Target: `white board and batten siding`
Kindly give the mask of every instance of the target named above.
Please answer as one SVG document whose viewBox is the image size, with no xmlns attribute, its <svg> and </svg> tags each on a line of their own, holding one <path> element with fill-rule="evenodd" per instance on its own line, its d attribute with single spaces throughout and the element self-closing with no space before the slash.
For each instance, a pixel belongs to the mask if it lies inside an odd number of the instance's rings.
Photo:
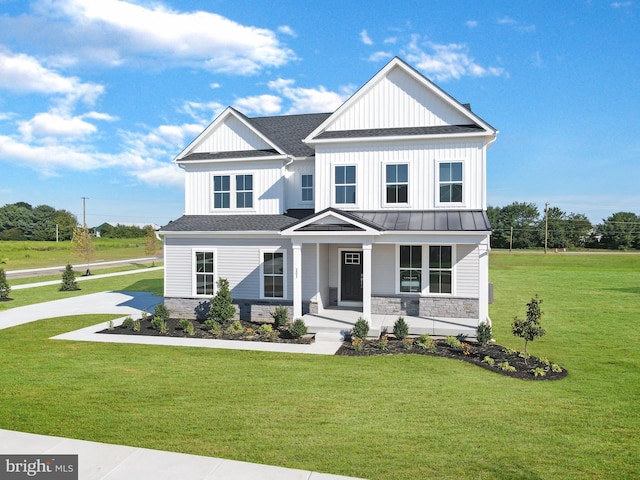
<svg viewBox="0 0 640 480">
<path fill-rule="evenodd" d="M 165 282 L 165 296 L 172 297 L 193 298 L 193 252 L 200 250 L 207 251 L 216 250 L 216 263 L 215 268 L 216 278 L 226 278 L 229 282 L 233 297 L 241 299 L 260 299 L 260 277 L 261 251 L 284 250 L 286 258 L 287 299 L 292 299 L 292 254 L 290 244 L 287 239 L 277 238 L 270 239 L 264 238 L 259 239 L 234 237 L 222 238 L 184 238 L 165 236 L 165 276 L 172 279 L 170 283 Z"/>
<path fill-rule="evenodd" d="M 485 171 L 485 149 L 483 140 L 473 139 L 458 139 L 455 143 L 431 141 L 410 141 L 383 143 L 377 142 L 361 143 L 349 146 L 344 144 L 320 145 L 316 147 L 315 187 L 316 203 L 316 211 L 320 211 L 331 206 L 341 208 L 365 210 L 399 210 L 403 209 L 418 210 L 428 210 L 440 208 L 471 209 L 486 209 L 486 201 L 484 185 Z M 438 171 L 440 162 L 463 162 L 463 204 L 439 204 L 439 175 Z M 409 165 L 409 201 L 407 205 L 385 203 L 385 165 L 404 163 Z M 335 205 L 334 200 L 334 173 L 336 165 L 356 165 L 356 205 Z"/>
<path fill-rule="evenodd" d="M 258 150 L 269 149 L 273 147 L 246 125 L 235 117 L 230 115 L 213 130 L 208 135 L 204 136 L 200 142 L 191 149 L 190 153 L 209 153 L 239 151 Z"/>
<path fill-rule="evenodd" d="M 469 118 L 461 113 L 440 97 L 413 78 L 400 68 L 395 68 L 384 78 L 379 82 L 375 84 L 355 102 L 337 116 L 334 122 L 328 126 L 327 131 L 426 126 L 459 125 L 472 123 Z"/>
<path fill-rule="evenodd" d="M 279 160 L 258 160 L 254 161 L 214 163 L 187 165 L 185 171 L 185 214 L 192 215 L 221 214 L 221 215 L 236 214 L 280 214 L 283 210 L 285 185 L 283 161 Z M 235 201 L 235 175 L 243 175 L 248 174 L 253 175 L 253 208 L 243 209 L 233 208 Z M 213 179 L 215 175 L 230 175 L 231 201 L 231 209 L 213 209 Z"/>
</svg>

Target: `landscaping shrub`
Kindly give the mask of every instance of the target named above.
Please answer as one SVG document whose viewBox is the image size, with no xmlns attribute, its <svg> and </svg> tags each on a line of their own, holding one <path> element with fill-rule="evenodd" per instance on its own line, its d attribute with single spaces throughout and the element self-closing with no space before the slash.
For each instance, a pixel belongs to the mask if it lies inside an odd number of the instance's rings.
<svg viewBox="0 0 640 480">
<path fill-rule="evenodd" d="M 483 363 L 487 363 L 487 364 L 492 366 L 495 365 L 495 361 L 492 357 L 488 356 L 485 356 L 482 361 Z"/>
<path fill-rule="evenodd" d="M 304 321 L 300 318 L 297 318 L 288 329 L 290 334 L 294 338 L 299 338 L 307 334 L 307 327 Z"/>
<path fill-rule="evenodd" d="M 351 337 L 359 338 L 363 339 L 367 337 L 370 328 L 368 322 L 364 319 L 361 316 L 356 322 L 353 327 L 351 333 Z"/>
<path fill-rule="evenodd" d="M 403 347 L 407 350 L 412 350 L 414 343 L 414 339 L 412 338 L 406 338 L 402 340 Z"/>
<path fill-rule="evenodd" d="M 435 343 L 429 334 L 422 334 L 416 339 L 415 344 L 420 348 L 426 350 L 430 352 L 435 352 L 436 348 L 436 344 Z"/>
<path fill-rule="evenodd" d="M 404 340 L 408 335 L 409 331 L 409 326 L 401 315 L 394 324 L 393 329 L 393 333 L 396 339 L 400 340 Z"/>
<path fill-rule="evenodd" d="M 238 335 L 243 334 L 245 329 L 244 328 L 239 320 L 236 320 L 229 325 L 228 325 L 225 331 L 226 334 L 231 335 Z"/>
<path fill-rule="evenodd" d="M 150 323 L 151 323 L 152 328 L 159 331 L 163 322 L 166 323 L 166 322 L 163 318 L 158 316 L 154 316 L 151 321 Z"/>
<path fill-rule="evenodd" d="M 389 340 L 387 335 L 382 335 L 379 340 L 379 348 L 383 351 L 387 351 L 389 347 Z"/>
<path fill-rule="evenodd" d="M 132 330 L 135 332 L 139 332 L 141 329 L 141 323 L 139 319 L 137 319 L 133 321 Z"/>
<path fill-rule="evenodd" d="M 73 291 L 80 290 L 76 280 L 75 273 L 72 268 L 71 264 L 67 264 L 63 273 L 62 278 L 62 283 L 58 291 Z"/>
<path fill-rule="evenodd" d="M 456 351 L 462 351 L 462 344 L 460 340 L 453 336 L 447 336 L 445 340 L 446 345 L 450 348 Z"/>
<path fill-rule="evenodd" d="M 363 339 L 359 337 L 353 337 L 351 343 L 355 351 L 362 351 L 363 347 Z"/>
<path fill-rule="evenodd" d="M 191 322 L 190 321 L 187 327 L 186 327 L 185 331 L 188 335 L 193 336 L 195 335 L 195 328 L 193 323 Z"/>
<path fill-rule="evenodd" d="M 9 296 L 11 289 L 6 278 L 6 274 L 4 268 L 0 268 L 0 300 L 5 300 L 9 298 Z"/>
<path fill-rule="evenodd" d="M 258 335 L 273 339 L 277 336 L 277 332 L 273 330 L 272 326 L 268 324 L 262 324 L 258 329 Z"/>
<path fill-rule="evenodd" d="M 163 302 L 160 304 L 156 305 L 154 311 L 153 316 L 154 314 L 154 318 L 160 318 L 164 320 L 168 320 L 170 316 L 170 313 L 168 309 Z"/>
<path fill-rule="evenodd" d="M 492 329 L 491 325 L 487 322 L 482 322 L 477 325 L 476 332 L 477 340 L 480 345 L 485 346 L 491 340 L 492 336 Z"/>
<path fill-rule="evenodd" d="M 508 361 L 505 361 L 498 364 L 497 367 L 501 370 L 509 372 L 515 372 L 516 370 L 516 368 L 515 367 L 510 365 Z"/>
<path fill-rule="evenodd" d="M 513 335 L 524 339 L 524 353 L 527 354 L 527 345 L 529 341 L 532 341 L 539 337 L 543 336 L 546 332 L 540 325 L 540 319 L 543 313 L 540 309 L 541 301 L 536 294 L 527 305 L 527 310 L 526 319 L 522 320 L 515 316 L 512 326 L 512 331 Z M 525 364 L 527 359 L 525 356 Z"/>
<path fill-rule="evenodd" d="M 285 307 L 280 305 L 270 314 L 274 320 L 274 327 L 279 328 L 284 327 L 289 321 L 289 310 Z"/>
<path fill-rule="evenodd" d="M 191 324 L 191 321 L 187 319 L 180 319 L 178 322 L 177 327 L 182 330 L 186 330 L 187 329 L 189 324 Z"/>
<path fill-rule="evenodd" d="M 232 303 L 232 299 L 228 280 L 220 277 L 217 282 L 217 292 L 210 302 L 210 308 L 208 314 L 208 318 L 217 322 L 223 324 L 230 320 L 235 316 L 236 310 Z"/>
<path fill-rule="evenodd" d="M 134 326 L 134 322 L 133 318 L 129 316 L 124 319 L 121 325 L 123 325 L 121 326 L 128 329 L 132 329 Z"/>
</svg>

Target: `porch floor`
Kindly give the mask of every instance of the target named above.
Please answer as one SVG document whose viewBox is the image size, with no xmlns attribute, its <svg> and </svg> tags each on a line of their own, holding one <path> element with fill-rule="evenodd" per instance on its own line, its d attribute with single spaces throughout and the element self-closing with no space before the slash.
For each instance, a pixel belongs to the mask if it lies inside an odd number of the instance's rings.
<svg viewBox="0 0 640 480">
<path fill-rule="evenodd" d="M 362 312 L 354 309 L 336 307 L 332 307 L 320 313 L 303 315 L 303 319 L 310 333 L 316 334 L 316 341 L 335 341 L 339 336 L 341 340 L 349 336 L 350 332 L 358 318 L 362 317 Z M 475 338 L 477 322 L 475 319 L 459 318 L 415 317 L 402 315 L 409 326 L 409 334 L 416 335 L 427 333 L 434 336 L 458 335 L 460 334 Z M 372 314 L 369 337 L 378 337 L 384 328 L 392 334 L 394 324 L 398 318 L 399 314 Z"/>
</svg>

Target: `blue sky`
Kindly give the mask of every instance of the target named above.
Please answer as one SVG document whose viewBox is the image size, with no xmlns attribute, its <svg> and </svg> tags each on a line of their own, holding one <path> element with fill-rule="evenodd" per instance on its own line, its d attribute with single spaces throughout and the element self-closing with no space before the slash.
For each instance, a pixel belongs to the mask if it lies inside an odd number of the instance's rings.
<svg viewBox="0 0 640 480">
<path fill-rule="evenodd" d="M 500 131 L 488 154 L 488 204 L 501 207 L 514 201 L 535 202 L 542 212 L 545 202 L 568 212 L 585 213 L 595 224 L 618 210 L 640 213 L 640 23 L 640 1 L 521 1 L 356 1 L 198 0 L 0 0 L 0 205 L 22 201 L 64 208 L 82 218 L 82 197 L 86 197 L 88 225 L 111 221 L 165 224 L 183 213 L 184 197 L 181 172 L 171 161 L 225 106 L 232 105 L 250 116 L 332 111 L 397 54 Z"/>
</svg>

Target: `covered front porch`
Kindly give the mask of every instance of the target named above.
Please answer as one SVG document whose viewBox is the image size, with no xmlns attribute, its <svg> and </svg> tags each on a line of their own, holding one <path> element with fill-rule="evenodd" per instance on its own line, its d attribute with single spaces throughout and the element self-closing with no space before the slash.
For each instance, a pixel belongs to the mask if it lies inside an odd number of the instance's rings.
<svg viewBox="0 0 640 480">
<path fill-rule="evenodd" d="M 307 326 L 309 333 L 315 333 L 317 342 L 342 340 L 349 337 L 351 330 L 358 319 L 364 316 L 361 310 L 349 308 L 332 307 L 326 309 L 321 313 L 307 313 L 302 318 Z M 463 335 L 475 338 L 476 332 L 477 320 L 468 318 L 427 318 L 405 315 L 403 317 L 409 326 L 409 335 L 418 335 L 426 333 L 433 336 Z M 394 324 L 397 320 L 399 315 L 395 314 L 371 314 L 369 319 L 370 326 L 369 337 L 378 337 L 385 328 L 387 332 L 392 333 Z"/>
</svg>

